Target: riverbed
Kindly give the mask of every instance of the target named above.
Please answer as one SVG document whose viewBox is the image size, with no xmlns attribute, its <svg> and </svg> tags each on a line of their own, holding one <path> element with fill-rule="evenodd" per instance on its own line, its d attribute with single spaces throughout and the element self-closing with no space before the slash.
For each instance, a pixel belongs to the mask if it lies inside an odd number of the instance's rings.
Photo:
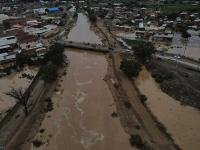
<svg viewBox="0 0 200 150">
<path fill-rule="evenodd" d="M 166 127 L 168 132 L 170 133 L 176 144 L 177 144 L 184 150 L 199 150 L 200 146 L 200 137 L 199 133 L 200 129 L 200 111 L 196 109 L 189 106 L 186 106 L 180 105 L 180 103 L 161 91 L 159 87 L 155 82 L 151 76 L 150 73 L 145 70 L 144 70 L 140 73 L 139 77 L 136 82 L 139 89 L 141 93 L 145 94 L 148 98 L 147 103 L 147 105 L 158 120 L 160 122 Z"/>
</svg>

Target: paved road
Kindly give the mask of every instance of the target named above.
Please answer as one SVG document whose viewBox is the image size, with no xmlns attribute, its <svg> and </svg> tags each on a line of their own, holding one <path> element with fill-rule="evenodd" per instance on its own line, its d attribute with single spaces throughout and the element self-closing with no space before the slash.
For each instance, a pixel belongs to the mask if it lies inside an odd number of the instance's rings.
<svg viewBox="0 0 200 150">
<path fill-rule="evenodd" d="M 192 62 L 193 61 L 189 60 L 183 58 L 179 58 L 172 56 L 167 55 L 155 54 L 155 57 L 165 60 L 173 62 L 177 64 L 184 65 L 186 67 L 188 67 L 195 70 L 200 71 L 200 63 L 194 62 L 196 61 Z"/>
</svg>

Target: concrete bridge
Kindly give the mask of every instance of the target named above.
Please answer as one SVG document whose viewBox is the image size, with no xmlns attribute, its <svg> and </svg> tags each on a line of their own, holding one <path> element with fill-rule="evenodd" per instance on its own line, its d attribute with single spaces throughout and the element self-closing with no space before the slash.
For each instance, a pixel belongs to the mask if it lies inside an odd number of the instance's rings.
<svg viewBox="0 0 200 150">
<path fill-rule="evenodd" d="M 100 45 L 87 43 L 83 43 L 68 41 L 59 41 L 57 42 L 61 44 L 65 47 L 72 48 L 82 49 L 85 50 L 89 50 L 99 52 L 107 53 L 113 51 L 113 49 L 111 48 Z"/>
</svg>

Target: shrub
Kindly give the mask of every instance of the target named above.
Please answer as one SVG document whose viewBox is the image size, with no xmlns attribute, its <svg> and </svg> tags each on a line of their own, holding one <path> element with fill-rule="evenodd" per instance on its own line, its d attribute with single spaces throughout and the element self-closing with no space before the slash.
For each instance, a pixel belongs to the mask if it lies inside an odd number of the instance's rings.
<svg viewBox="0 0 200 150">
<path fill-rule="evenodd" d="M 141 70 L 141 64 L 133 60 L 124 59 L 121 61 L 120 68 L 129 78 L 136 77 L 137 77 L 139 73 Z"/>
<path fill-rule="evenodd" d="M 173 73 L 168 73 L 170 72 L 166 73 L 168 72 L 161 72 L 159 73 L 154 73 L 153 72 L 152 77 L 156 79 L 154 80 L 159 83 L 161 83 L 165 80 L 168 80 L 173 79 L 174 76 Z"/>
<path fill-rule="evenodd" d="M 56 43 L 51 46 L 50 47 L 48 52 L 46 53 L 45 58 L 46 62 L 47 62 L 49 61 L 58 66 L 62 64 L 64 60 L 63 58 L 63 54 L 62 54 L 64 50 L 64 46 L 60 44 Z"/>
<path fill-rule="evenodd" d="M 46 130 L 42 128 L 42 130 L 41 128 L 39 132 L 42 133 Z"/>
<path fill-rule="evenodd" d="M 114 111 L 111 115 L 113 118 L 118 117 L 118 114 L 115 112 Z"/>
<path fill-rule="evenodd" d="M 133 147 L 134 146 L 138 148 L 141 148 L 143 146 L 143 142 L 140 136 L 141 135 L 131 135 L 130 139 L 130 143 Z"/>
<path fill-rule="evenodd" d="M 145 141 L 143 141 L 140 135 L 136 134 L 137 135 L 131 135 L 130 140 L 129 138 L 130 143 L 133 147 L 137 147 L 138 149 L 145 150 L 152 150 L 152 147 Z"/>
<path fill-rule="evenodd" d="M 53 103 L 51 98 L 48 98 L 46 99 L 47 103 L 46 109 L 47 113 L 48 111 L 52 111 L 53 109 Z"/>
<path fill-rule="evenodd" d="M 41 77 L 45 82 L 49 82 L 57 79 L 58 75 L 57 71 L 58 69 L 59 68 L 55 65 L 50 63 L 51 64 L 45 65 L 47 66 L 42 67 L 39 73 Z"/>
<path fill-rule="evenodd" d="M 133 107 L 132 106 L 130 102 L 126 101 L 124 103 L 125 107 L 129 109 Z"/>
<path fill-rule="evenodd" d="M 140 99 L 143 104 L 145 104 L 146 100 L 147 102 L 147 98 L 144 94 L 140 94 Z"/>
<path fill-rule="evenodd" d="M 35 139 L 37 140 L 35 140 L 32 142 L 35 147 L 39 147 L 44 144 L 43 143 L 43 142 L 39 140 Z"/>
</svg>

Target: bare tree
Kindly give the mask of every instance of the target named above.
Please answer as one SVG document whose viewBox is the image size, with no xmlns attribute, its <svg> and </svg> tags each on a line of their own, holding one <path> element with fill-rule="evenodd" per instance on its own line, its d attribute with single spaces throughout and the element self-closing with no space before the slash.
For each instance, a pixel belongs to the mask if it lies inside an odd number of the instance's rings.
<svg viewBox="0 0 200 150">
<path fill-rule="evenodd" d="M 27 117 L 28 115 L 28 101 L 31 96 L 31 95 L 30 91 L 28 91 L 24 92 L 22 88 L 20 88 L 16 89 L 12 87 L 10 91 L 5 93 L 7 95 L 14 98 L 15 99 L 19 102 L 19 104 L 23 106 L 24 108 L 24 112 Z"/>
</svg>

